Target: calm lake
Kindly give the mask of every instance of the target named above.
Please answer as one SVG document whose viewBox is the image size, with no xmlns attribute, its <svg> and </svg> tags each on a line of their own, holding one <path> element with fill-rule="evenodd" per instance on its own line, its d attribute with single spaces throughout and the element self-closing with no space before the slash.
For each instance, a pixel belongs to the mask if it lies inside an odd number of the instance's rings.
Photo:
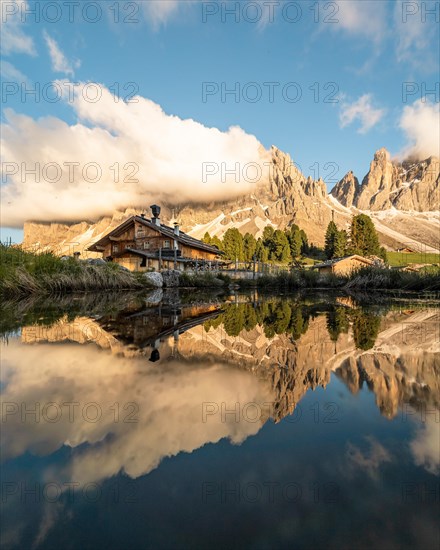
<svg viewBox="0 0 440 550">
<path fill-rule="evenodd" d="M 2 421 L 1 426 L 2 547 L 9 549 L 166 549 L 180 548 L 325 549 L 438 549 L 440 544 L 439 502 L 440 426 L 440 303 L 429 297 L 358 297 L 320 293 L 298 295 L 226 294 L 160 290 L 147 294 L 88 295 L 4 304 L 1 356 Z"/>
</svg>

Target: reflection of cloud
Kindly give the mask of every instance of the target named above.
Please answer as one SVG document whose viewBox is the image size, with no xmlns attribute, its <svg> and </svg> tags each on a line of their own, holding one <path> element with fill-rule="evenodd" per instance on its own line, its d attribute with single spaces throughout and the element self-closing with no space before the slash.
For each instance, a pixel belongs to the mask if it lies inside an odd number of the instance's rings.
<svg viewBox="0 0 440 550">
<path fill-rule="evenodd" d="M 349 467 L 352 471 L 357 469 L 366 471 L 371 478 L 375 479 L 378 475 L 378 471 L 382 464 L 387 462 L 391 462 L 391 455 L 373 436 L 366 436 L 365 439 L 370 444 L 370 448 L 365 453 L 358 447 L 349 442 L 347 445 L 347 450 L 346 454 Z"/>
<path fill-rule="evenodd" d="M 37 548 L 41 545 L 52 528 L 65 512 L 61 503 L 44 503 L 44 512 L 38 530 L 35 540 L 32 547 Z"/>
<path fill-rule="evenodd" d="M 31 409 L 39 402 L 41 411 L 46 403 L 53 402 L 58 404 L 78 402 L 73 422 L 69 422 L 68 406 L 62 407 L 62 416 L 58 422 L 50 423 L 44 419 L 56 413 L 54 408 L 36 424 L 31 414 L 24 423 L 19 414 L 9 416 L 3 424 L 3 455 L 6 460 L 28 452 L 46 456 L 66 444 L 74 449 L 71 462 L 60 472 L 46 472 L 46 482 L 55 481 L 61 483 L 70 479 L 83 484 L 104 479 L 123 471 L 133 478 L 146 474 L 156 467 L 164 457 L 173 456 L 183 451 L 189 452 L 224 438 L 239 443 L 258 432 L 263 421 L 249 422 L 241 415 L 237 419 L 231 414 L 222 419 L 219 413 L 202 420 L 202 404 L 206 402 L 223 403 L 229 411 L 237 404 L 270 402 L 270 391 L 253 374 L 216 365 L 192 367 L 175 363 L 152 367 L 145 359 L 127 359 L 109 355 L 92 345 L 77 346 L 69 344 L 57 345 L 20 346 L 11 342 L 3 351 L 3 402 L 17 402 Z M 96 402 L 103 415 L 97 422 L 86 422 L 88 411 L 84 412 L 84 404 Z M 133 401 L 138 409 L 135 423 L 124 422 L 133 407 L 123 407 Z M 115 403 L 119 403 L 119 419 L 115 421 Z M 93 416 L 96 409 L 91 408 L 89 417 Z"/>
<path fill-rule="evenodd" d="M 416 465 L 424 467 L 428 472 L 438 476 L 440 472 L 440 424 L 432 419 L 427 418 L 426 422 L 417 433 L 416 438 L 411 442 L 410 446 Z"/>
</svg>

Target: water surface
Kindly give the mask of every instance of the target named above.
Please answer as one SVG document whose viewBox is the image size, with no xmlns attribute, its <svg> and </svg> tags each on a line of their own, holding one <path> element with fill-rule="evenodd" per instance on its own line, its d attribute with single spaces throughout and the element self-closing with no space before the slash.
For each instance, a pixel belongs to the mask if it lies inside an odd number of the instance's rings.
<svg viewBox="0 0 440 550">
<path fill-rule="evenodd" d="M 438 303 L 414 297 L 395 299 L 326 295 L 306 296 L 228 295 L 156 291 L 148 295 L 119 294 L 100 296 L 88 295 L 5 305 L 2 324 L 2 545 L 6 548 L 264 548 L 438 548 L 440 541 L 438 516 L 440 439 L 439 426 L 440 344 Z"/>
</svg>

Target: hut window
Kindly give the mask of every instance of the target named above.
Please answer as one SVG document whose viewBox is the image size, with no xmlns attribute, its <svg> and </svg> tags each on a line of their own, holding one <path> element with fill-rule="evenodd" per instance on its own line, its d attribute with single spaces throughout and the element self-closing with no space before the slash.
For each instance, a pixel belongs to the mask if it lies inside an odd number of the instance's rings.
<svg viewBox="0 0 440 550">
<path fill-rule="evenodd" d="M 144 249 L 146 250 L 150 249 L 150 243 L 149 241 L 145 241 L 144 244 Z"/>
<path fill-rule="evenodd" d="M 164 249 L 169 249 L 170 247 L 170 242 L 169 240 L 165 240 L 163 246 Z"/>
<path fill-rule="evenodd" d="M 116 244 L 114 244 L 112 248 L 113 253 L 118 253 L 119 251 L 119 246 Z"/>
</svg>

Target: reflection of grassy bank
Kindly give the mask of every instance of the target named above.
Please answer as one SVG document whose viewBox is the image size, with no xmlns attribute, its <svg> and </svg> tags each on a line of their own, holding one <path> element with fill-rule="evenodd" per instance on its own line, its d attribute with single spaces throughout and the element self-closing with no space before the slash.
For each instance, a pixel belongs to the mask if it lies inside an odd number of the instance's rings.
<svg viewBox="0 0 440 550">
<path fill-rule="evenodd" d="M 257 286 L 258 288 L 291 290 L 313 288 L 343 289 L 364 291 L 390 289 L 388 290 L 436 291 L 440 290 L 440 269 L 436 268 L 422 272 L 408 272 L 397 270 L 391 270 L 375 268 L 364 268 L 348 276 L 343 276 L 332 274 L 324 274 L 311 270 L 302 271 L 284 272 L 274 275 L 266 275 L 254 280 L 240 280 L 236 282 L 242 287 Z"/>
<path fill-rule="evenodd" d="M 36 254 L 25 252 L 18 248 L 0 246 L 0 293 L 4 296 L 14 296 L 64 292 L 110 290 L 132 289 L 141 288 L 147 286 L 138 274 L 133 273 L 123 270 L 116 264 L 91 265 L 72 259 L 63 260 L 50 253 Z"/>
</svg>

